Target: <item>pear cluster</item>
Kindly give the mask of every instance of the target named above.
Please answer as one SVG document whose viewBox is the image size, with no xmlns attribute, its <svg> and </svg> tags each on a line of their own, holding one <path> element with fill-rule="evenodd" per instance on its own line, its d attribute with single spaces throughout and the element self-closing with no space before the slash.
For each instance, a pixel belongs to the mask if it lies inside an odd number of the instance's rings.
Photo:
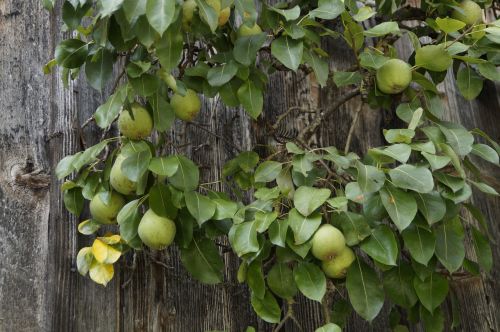
<svg viewBox="0 0 500 332">
<path fill-rule="evenodd" d="M 322 268 L 326 276 L 333 278 L 345 278 L 347 270 L 355 259 L 355 254 L 346 244 L 344 235 L 339 229 L 329 224 L 324 224 L 317 230 L 312 239 L 312 246 L 311 251 L 314 257 L 322 261 Z"/>
</svg>

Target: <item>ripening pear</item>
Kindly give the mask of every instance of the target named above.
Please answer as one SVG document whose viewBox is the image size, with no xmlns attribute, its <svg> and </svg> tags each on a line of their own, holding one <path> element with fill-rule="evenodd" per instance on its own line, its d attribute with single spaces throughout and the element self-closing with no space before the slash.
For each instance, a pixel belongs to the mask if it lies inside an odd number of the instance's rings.
<svg viewBox="0 0 500 332">
<path fill-rule="evenodd" d="M 225 24 L 226 24 L 229 19 L 229 18 L 231 11 L 230 7 L 222 8 L 221 5 L 221 0 L 206 0 L 206 3 L 210 6 L 217 12 L 218 16 L 218 25 L 219 27 L 224 25 Z"/>
<path fill-rule="evenodd" d="M 102 199 L 100 193 L 97 193 L 92 199 L 90 203 L 90 212 L 93 220 L 99 223 L 104 224 L 112 224 L 116 223 L 116 218 L 119 212 L 124 205 L 125 201 L 123 197 L 119 194 L 113 191 L 108 205 Z"/>
<path fill-rule="evenodd" d="M 164 249 L 171 244 L 174 240 L 176 232 L 176 227 L 174 222 L 167 218 L 159 216 L 152 210 L 150 208 L 143 216 L 138 227 L 138 234 L 144 244 L 153 249 L 158 250 Z"/>
<path fill-rule="evenodd" d="M 252 27 L 250 27 L 245 24 L 240 25 L 240 26 L 238 29 L 237 34 L 239 37 L 250 36 L 258 34 L 262 32 L 262 30 L 258 24 L 257 26 L 256 22 Z"/>
<path fill-rule="evenodd" d="M 329 224 L 324 224 L 316 231 L 312 239 L 312 246 L 311 251 L 314 256 L 319 259 L 323 261 L 331 260 L 335 258 L 345 247 L 345 239 L 343 234 L 340 230 L 333 226 Z"/>
<path fill-rule="evenodd" d="M 347 270 L 355 259 L 355 255 L 353 251 L 349 247 L 345 247 L 333 260 L 327 261 L 322 261 L 322 268 L 326 276 L 333 278 L 345 278 Z"/>
<path fill-rule="evenodd" d="M 123 154 L 119 154 L 116 159 L 111 169 L 110 176 L 110 183 L 113 188 L 118 192 L 124 195 L 129 195 L 135 192 L 137 187 L 137 183 L 132 181 L 126 177 L 123 173 L 121 169 L 121 164 L 126 158 Z"/>
<path fill-rule="evenodd" d="M 190 29 L 189 25 L 190 25 L 193 19 L 194 13 L 197 7 L 195 0 L 185 0 L 182 5 L 182 21 L 183 27 L 186 31 Z"/>
<path fill-rule="evenodd" d="M 406 89 L 409 85 L 411 81 L 412 77 L 411 67 L 405 62 L 399 59 L 391 59 L 386 62 L 377 70 L 376 75 L 377 86 L 380 91 L 387 94 L 397 94 L 401 92 Z"/>
<path fill-rule="evenodd" d="M 471 0 L 465 0 L 460 2 L 459 6 L 460 10 L 455 9 L 452 14 L 452 17 L 465 23 L 468 25 L 473 25 L 482 22 L 482 11 L 480 6 L 475 2 Z"/>
<path fill-rule="evenodd" d="M 118 119 L 118 127 L 121 134 L 130 139 L 137 140 L 143 139 L 149 137 L 153 128 L 153 121 L 151 116 L 147 110 L 138 103 L 131 104 L 131 110 L 124 110 L 121 113 Z M 133 113 L 133 119 L 130 114 L 130 111 Z"/>
<path fill-rule="evenodd" d="M 175 93 L 172 97 L 170 102 L 177 117 L 182 120 L 189 122 L 193 120 L 197 116 L 200 111 L 201 107 L 201 102 L 198 96 L 194 90 L 187 89 L 185 96 L 183 96 L 179 93 Z"/>
</svg>

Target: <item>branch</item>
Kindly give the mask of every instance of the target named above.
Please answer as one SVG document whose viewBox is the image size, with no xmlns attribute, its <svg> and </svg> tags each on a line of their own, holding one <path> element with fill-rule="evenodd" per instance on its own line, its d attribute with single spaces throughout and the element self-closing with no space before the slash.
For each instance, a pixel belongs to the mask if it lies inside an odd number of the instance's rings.
<svg viewBox="0 0 500 332">
<path fill-rule="evenodd" d="M 306 127 L 300 132 L 297 138 L 299 141 L 304 142 L 308 141 L 309 139 L 314 133 L 323 121 L 327 119 L 331 114 L 337 110 L 344 104 L 351 99 L 359 95 L 360 93 L 359 87 L 342 95 L 330 108 L 326 110 L 318 116 Z"/>
<path fill-rule="evenodd" d="M 191 125 L 206 132 L 211 135 L 221 140 L 230 146 L 238 152 L 241 152 L 241 149 L 239 148 L 234 144 L 230 141 L 226 139 L 222 136 L 213 132 L 194 122 L 185 122 L 189 125 Z"/>
<path fill-rule="evenodd" d="M 363 108 L 364 103 L 362 101 L 356 111 L 350 127 L 349 130 L 346 143 L 344 150 L 344 155 L 346 155 L 349 151 L 350 145 L 354 131 L 356 125 L 360 114 Z"/>
</svg>

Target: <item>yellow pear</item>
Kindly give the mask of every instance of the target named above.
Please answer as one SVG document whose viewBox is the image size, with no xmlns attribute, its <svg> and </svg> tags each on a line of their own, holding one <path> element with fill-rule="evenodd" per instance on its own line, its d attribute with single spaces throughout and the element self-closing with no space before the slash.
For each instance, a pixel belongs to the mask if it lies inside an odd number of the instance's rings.
<svg viewBox="0 0 500 332">
<path fill-rule="evenodd" d="M 391 59 L 386 62 L 377 70 L 376 75 L 377 86 L 380 91 L 387 94 L 397 94 L 401 92 L 407 88 L 411 81 L 412 77 L 411 67 L 405 62 L 399 59 Z"/>
<path fill-rule="evenodd" d="M 120 115 L 118 119 L 118 127 L 121 134 L 130 139 L 136 140 L 143 139 L 149 137 L 153 128 L 153 121 L 148 111 L 138 103 L 131 104 L 131 110 L 123 110 Z M 130 112 L 133 114 L 133 118 L 131 117 Z"/>
<path fill-rule="evenodd" d="M 109 204 L 105 204 L 102 199 L 100 193 L 97 193 L 92 199 L 90 203 L 90 212 L 93 220 L 100 223 L 105 224 L 112 224 L 116 223 L 116 218 L 119 212 L 124 205 L 125 201 L 123 197 L 118 193 L 112 192 Z"/>
<path fill-rule="evenodd" d="M 124 195 L 129 195 L 135 192 L 137 187 L 137 183 L 130 180 L 124 175 L 121 169 L 121 163 L 127 158 L 121 154 L 117 156 L 117 157 L 111 169 L 110 176 L 110 183 L 113 188 L 118 192 Z"/>
<path fill-rule="evenodd" d="M 189 122 L 193 120 L 197 116 L 200 111 L 201 107 L 201 102 L 198 96 L 194 90 L 187 89 L 185 96 L 183 96 L 179 93 L 175 93 L 172 97 L 170 102 L 173 109 L 177 117 L 182 120 Z"/>
<path fill-rule="evenodd" d="M 171 244 L 174 240 L 176 232 L 176 228 L 175 224 L 172 220 L 157 215 L 153 210 L 149 209 L 143 216 L 138 227 L 138 234 L 144 244 L 153 249 L 158 250 L 164 249 Z"/>
<path fill-rule="evenodd" d="M 347 270 L 355 259 L 355 255 L 353 251 L 349 247 L 345 247 L 333 260 L 327 261 L 322 261 L 322 268 L 326 276 L 333 278 L 345 278 Z"/>
<path fill-rule="evenodd" d="M 324 224 L 316 231 L 312 239 L 312 246 L 311 251 L 314 256 L 319 259 L 323 261 L 330 260 L 334 259 L 345 247 L 345 240 L 344 236 L 340 230 L 333 226 L 329 224 Z"/>
</svg>

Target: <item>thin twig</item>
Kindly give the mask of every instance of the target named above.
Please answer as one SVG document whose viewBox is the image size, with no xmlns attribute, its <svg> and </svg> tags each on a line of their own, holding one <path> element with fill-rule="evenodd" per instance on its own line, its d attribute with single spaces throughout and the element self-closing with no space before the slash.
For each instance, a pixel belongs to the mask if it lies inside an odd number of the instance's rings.
<svg viewBox="0 0 500 332">
<path fill-rule="evenodd" d="M 360 114 L 363 108 L 363 107 L 364 104 L 362 100 L 357 110 L 356 111 L 350 127 L 349 130 L 346 143 L 344 150 L 344 154 L 346 155 L 349 151 L 350 145 L 354 131 L 355 128 Z"/>
<path fill-rule="evenodd" d="M 191 125 L 206 132 L 211 135 L 221 140 L 232 147 L 233 148 L 238 152 L 241 152 L 241 149 L 239 148 L 230 141 L 225 138 L 224 137 L 205 128 L 203 126 L 193 122 L 187 122 L 188 125 Z"/>
<path fill-rule="evenodd" d="M 302 142 L 306 142 L 314 133 L 323 121 L 327 119 L 331 114 L 337 110 L 344 104 L 351 99 L 359 95 L 360 93 L 359 87 L 342 95 L 331 107 L 327 109 L 318 116 L 306 127 L 300 132 L 297 139 Z"/>
</svg>

